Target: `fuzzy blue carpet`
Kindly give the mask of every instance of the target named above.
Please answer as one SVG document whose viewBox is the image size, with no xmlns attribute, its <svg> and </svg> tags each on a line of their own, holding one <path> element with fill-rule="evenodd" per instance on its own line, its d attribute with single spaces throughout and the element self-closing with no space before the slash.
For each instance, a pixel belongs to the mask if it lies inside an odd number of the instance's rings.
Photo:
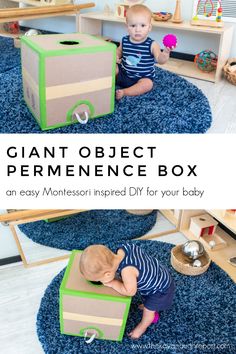
<svg viewBox="0 0 236 354">
<path fill-rule="evenodd" d="M 83 249 L 92 243 L 99 243 L 104 244 L 109 240 L 129 240 L 143 235 L 153 228 L 152 227 L 156 224 L 157 212 L 154 211 L 147 215 L 136 215 L 130 214 L 124 210 L 91 210 L 53 222 L 40 221 L 19 225 L 20 230 L 28 237 L 35 242 L 43 245 L 66 250 Z"/>
<path fill-rule="evenodd" d="M 165 312 L 161 312 L 159 322 L 150 326 L 144 335 L 138 341 L 132 341 L 126 334 L 141 320 L 141 312 L 137 308 L 137 304 L 141 302 L 137 294 L 133 299 L 127 323 L 126 332 L 121 343 L 109 341 L 96 340 L 90 344 L 86 344 L 82 338 L 60 334 L 59 323 L 59 288 L 64 274 L 64 270 L 57 275 L 48 287 L 42 299 L 37 318 L 37 331 L 38 337 L 46 354 L 99 354 L 103 353 L 116 354 L 146 354 L 150 353 L 185 354 L 203 354 L 207 353 L 230 354 L 236 353 L 235 318 L 236 299 L 235 294 L 236 286 L 223 270 L 212 263 L 206 273 L 196 277 L 191 277 L 182 275 L 173 270 L 170 265 L 170 251 L 174 245 L 151 241 L 132 241 L 156 257 L 169 268 L 176 282 L 176 293 L 173 308 Z M 111 242 L 107 244 L 114 250 L 118 247 L 118 242 Z"/>
<path fill-rule="evenodd" d="M 212 115 L 208 100 L 201 90 L 181 77 L 161 69 L 157 68 L 154 87 L 152 91 L 139 97 L 126 97 L 116 103 L 114 113 L 107 116 L 89 121 L 87 125 L 75 124 L 69 126 L 51 130 L 47 133 L 162 133 L 205 133 L 209 128 L 212 121 Z M 0 74 L 0 114 L 1 120 L 0 133 L 40 133 L 42 132 L 25 104 L 23 99 L 20 60 L 20 50 L 14 48 L 12 39 L 0 37 L 0 61 L 1 65 Z"/>
</svg>

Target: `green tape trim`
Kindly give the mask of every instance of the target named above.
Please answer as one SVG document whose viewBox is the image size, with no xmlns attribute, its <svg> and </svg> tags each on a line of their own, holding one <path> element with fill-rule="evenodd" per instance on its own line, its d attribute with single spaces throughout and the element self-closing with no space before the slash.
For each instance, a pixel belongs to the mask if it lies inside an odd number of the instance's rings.
<svg viewBox="0 0 236 354">
<path fill-rule="evenodd" d="M 120 341 L 122 341 L 126 326 L 127 320 L 128 319 L 129 311 L 131 303 L 131 296 L 128 303 L 127 301 L 127 303 L 126 308 L 123 316 L 123 320 L 119 335 L 117 340 Z"/>
<path fill-rule="evenodd" d="M 39 55 L 39 90 L 40 110 L 40 125 L 43 131 L 47 126 L 47 120 L 46 101 L 46 87 L 45 68 L 45 55 L 41 53 Z"/>
</svg>

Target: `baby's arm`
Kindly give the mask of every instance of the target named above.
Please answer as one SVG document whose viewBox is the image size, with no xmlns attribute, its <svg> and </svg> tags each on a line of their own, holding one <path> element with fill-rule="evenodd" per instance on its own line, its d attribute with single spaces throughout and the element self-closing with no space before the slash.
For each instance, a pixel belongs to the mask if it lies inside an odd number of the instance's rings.
<svg viewBox="0 0 236 354">
<path fill-rule="evenodd" d="M 122 271 L 121 275 L 122 277 L 122 281 L 115 279 L 108 283 L 104 283 L 105 286 L 111 287 L 118 292 L 123 295 L 128 296 L 133 296 L 136 294 L 137 290 L 137 279 L 138 273 L 137 269 L 131 266 L 129 267 L 125 267 Z"/>
<path fill-rule="evenodd" d="M 161 53 L 160 46 L 155 42 L 153 42 L 152 45 L 151 49 L 152 53 L 153 54 L 155 59 L 158 63 L 159 64 L 164 64 L 168 61 L 170 54 L 171 49 L 166 47 L 165 47 L 163 51 Z"/>
<path fill-rule="evenodd" d="M 120 44 L 116 51 L 116 62 L 120 64 L 121 63 L 122 53 L 122 45 Z"/>
</svg>

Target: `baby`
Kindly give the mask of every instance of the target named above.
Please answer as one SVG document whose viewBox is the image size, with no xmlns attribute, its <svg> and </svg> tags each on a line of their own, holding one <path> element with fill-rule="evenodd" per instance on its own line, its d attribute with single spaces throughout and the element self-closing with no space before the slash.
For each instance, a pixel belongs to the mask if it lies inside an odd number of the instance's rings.
<svg viewBox="0 0 236 354">
<path fill-rule="evenodd" d="M 145 5 L 134 5 L 128 9 L 126 16 L 126 26 L 127 24 L 128 35 L 122 38 L 122 42 L 117 49 L 117 62 L 118 64 L 116 70 L 117 79 L 116 84 L 122 88 L 116 91 L 116 99 L 119 100 L 124 96 L 134 96 L 141 95 L 151 90 L 153 86 L 153 82 L 155 74 L 155 62 L 162 64 L 166 63 L 169 58 L 171 49 L 167 48 L 166 47 L 162 53 L 159 46 L 155 41 L 148 37 L 148 33 L 151 31 L 152 25 L 151 26 L 152 13 Z"/>
<path fill-rule="evenodd" d="M 153 321 L 157 311 L 169 309 L 173 301 L 175 286 L 173 281 L 167 269 L 159 263 L 157 259 L 147 254 L 138 246 L 133 243 L 122 244 L 115 254 L 104 245 L 93 245 L 86 248 L 81 255 L 80 264 L 80 271 L 87 280 L 94 281 L 100 281 L 106 286 L 110 287 L 123 295 L 134 296 L 138 290 L 142 297 L 143 304 L 138 307 L 143 310 L 142 320 L 129 334 L 130 338 L 137 339 L 142 335 Z M 116 273 L 120 276 L 122 280 L 115 279 Z"/>
</svg>

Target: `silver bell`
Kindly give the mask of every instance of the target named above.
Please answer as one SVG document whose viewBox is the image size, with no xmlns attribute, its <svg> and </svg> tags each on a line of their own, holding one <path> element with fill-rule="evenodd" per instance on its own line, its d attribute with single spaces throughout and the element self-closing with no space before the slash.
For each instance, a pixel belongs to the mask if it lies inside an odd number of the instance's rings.
<svg viewBox="0 0 236 354">
<path fill-rule="evenodd" d="M 188 241 L 182 246 L 182 250 L 185 255 L 191 259 L 195 260 L 196 259 L 203 255 L 205 251 L 203 246 L 201 242 L 197 241 Z"/>
</svg>

